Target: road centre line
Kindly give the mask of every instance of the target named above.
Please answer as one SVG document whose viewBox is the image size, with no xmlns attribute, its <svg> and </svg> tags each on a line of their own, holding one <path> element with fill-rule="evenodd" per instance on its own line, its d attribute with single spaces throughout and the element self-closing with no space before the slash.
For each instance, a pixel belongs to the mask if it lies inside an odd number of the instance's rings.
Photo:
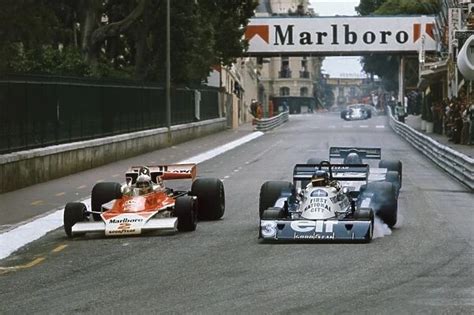
<svg viewBox="0 0 474 315">
<path fill-rule="evenodd" d="M 26 264 L 16 266 L 6 267 L 0 267 L 0 274 L 4 274 L 11 271 L 17 271 L 15 270 L 30 268 L 40 263 L 46 259 L 43 257 L 39 257 Z"/>
<path fill-rule="evenodd" d="M 59 228 L 63 225 L 63 213 L 64 209 L 62 206 L 61 208 L 53 210 L 46 215 L 35 219 L 17 227 L 4 233 L 0 234 L 0 260 L 7 257 L 20 248 L 31 242 L 43 237 L 46 233 Z M 228 151 L 253 140 L 265 134 L 259 131 L 256 131 L 243 137 L 218 147 L 177 163 L 194 163 L 198 164 L 213 158 Z M 90 204 L 91 200 L 89 195 L 89 197 L 78 201 L 85 203 L 87 208 L 90 209 L 91 205 Z"/>
<path fill-rule="evenodd" d="M 67 247 L 69 245 L 63 244 L 61 245 L 60 245 L 55 248 L 50 252 L 54 253 L 57 253 L 61 251 Z"/>
</svg>

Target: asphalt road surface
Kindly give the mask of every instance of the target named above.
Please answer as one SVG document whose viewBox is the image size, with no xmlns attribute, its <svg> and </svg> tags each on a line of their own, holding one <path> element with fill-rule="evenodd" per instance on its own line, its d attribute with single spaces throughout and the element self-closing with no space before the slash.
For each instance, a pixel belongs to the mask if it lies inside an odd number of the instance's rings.
<svg viewBox="0 0 474 315">
<path fill-rule="evenodd" d="M 447 174 L 436 167 L 390 129 L 384 116 L 362 121 L 344 122 L 335 114 L 293 115 L 287 124 L 235 149 L 198 165 L 199 176 L 224 179 L 226 198 L 226 212 L 222 220 L 215 222 L 200 222 L 196 231 L 172 235 L 108 238 L 91 235 L 71 240 L 67 239 L 62 228 L 50 233 L 0 263 L 0 313 L 167 313 L 230 314 L 269 313 L 316 314 L 365 313 L 374 314 L 441 313 L 472 314 L 474 310 L 473 235 L 474 217 L 474 196 Z M 369 244 L 320 243 L 266 244 L 258 241 L 258 197 L 260 186 L 267 180 L 291 180 L 293 164 L 307 161 L 309 157 L 326 158 L 330 146 L 376 146 L 382 148 L 382 158 L 399 159 L 403 162 L 403 185 L 399 199 L 399 222 L 391 234 L 375 239 Z M 212 146 L 213 136 L 207 137 L 208 147 Z M 89 179 L 95 180 L 93 173 L 89 173 Z"/>
</svg>

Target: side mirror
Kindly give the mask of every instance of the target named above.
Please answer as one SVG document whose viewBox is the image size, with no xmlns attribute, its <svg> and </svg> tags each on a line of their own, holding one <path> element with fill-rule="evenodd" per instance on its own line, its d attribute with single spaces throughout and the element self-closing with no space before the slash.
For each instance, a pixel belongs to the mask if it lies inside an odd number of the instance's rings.
<svg viewBox="0 0 474 315">
<path fill-rule="evenodd" d="M 131 186 L 132 184 L 132 179 L 133 181 L 132 177 L 126 177 L 126 184 L 127 186 Z"/>
</svg>

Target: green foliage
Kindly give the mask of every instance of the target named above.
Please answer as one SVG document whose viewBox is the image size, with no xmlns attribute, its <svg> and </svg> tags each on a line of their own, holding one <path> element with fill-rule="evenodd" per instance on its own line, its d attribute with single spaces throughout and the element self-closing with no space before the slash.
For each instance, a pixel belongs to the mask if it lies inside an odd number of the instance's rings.
<svg viewBox="0 0 474 315">
<path fill-rule="evenodd" d="M 62 50 L 49 46 L 45 46 L 24 51 L 21 47 L 16 47 L 16 53 L 14 57 L 8 65 L 9 72 L 45 74 L 70 75 L 85 76 L 89 76 L 91 72 L 90 67 L 84 61 L 80 53 L 77 49 L 70 48 L 66 48 Z"/>
<path fill-rule="evenodd" d="M 165 76 L 166 10 L 166 0 L 1 0 L 0 5 L 0 72 L 22 72 L 85 76 L 146 79 L 163 81 Z M 251 0 L 236 1 L 232 0 L 216 1 L 212 0 L 170 0 L 171 8 L 171 71 L 173 84 L 200 83 L 206 78 L 212 66 L 221 63 L 228 65 L 237 59 L 247 47 L 247 43 L 243 40 L 244 29 L 259 1 Z"/>
<path fill-rule="evenodd" d="M 359 15 L 363 16 L 370 15 L 378 9 L 386 0 L 360 0 L 359 6 L 356 7 L 356 11 L 357 11 Z"/>
<path fill-rule="evenodd" d="M 438 0 L 420 0 L 416 1 L 410 0 L 386 0 L 374 13 L 378 15 L 407 15 L 414 14 L 412 15 L 421 14 L 436 14 L 440 9 Z"/>
</svg>

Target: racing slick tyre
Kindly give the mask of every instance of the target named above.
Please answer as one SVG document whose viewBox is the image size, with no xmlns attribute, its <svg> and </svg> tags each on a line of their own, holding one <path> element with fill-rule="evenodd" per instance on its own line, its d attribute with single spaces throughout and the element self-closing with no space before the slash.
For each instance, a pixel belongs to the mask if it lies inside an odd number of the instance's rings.
<svg viewBox="0 0 474 315">
<path fill-rule="evenodd" d="M 262 218 L 263 212 L 270 207 L 274 207 L 275 203 L 282 194 L 283 193 L 288 194 L 288 196 L 292 194 L 294 189 L 292 182 L 282 181 L 267 181 L 262 185 L 260 190 L 259 207 L 259 217 Z"/>
<path fill-rule="evenodd" d="M 340 117 L 345 120 L 349 120 L 346 118 L 347 112 L 347 110 L 342 110 L 340 114 Z"/>
<path fill-rule="evenodd" d="M 365 208 L 361 209 L 355 210 L 353 216 L 355 220 L 360 220 L 365 221 L 370 220 L 370 227 L 365 237 L 364 242 L 368 242 L 367 243 L 371 241 L 373 237 L 374 225 L 374 213 L 372 209 L 370 208 Z"/>
<path fill-rule="evenodd" d="M 87 208 L 83 203 L 71 202 L 66 204 L 64 211 L 63 218 L 64 229 L 68 237 L 71 238 L 73 237 L 72 232 L 72 228 L 76 223 L 81 222 L 85 220 Z"/>
<path fill-rule="evenodd" d="M 386 224 L 390 227 L 392 227 L 396 224 L 397 218 L 398 203 L 397 201 L 395 188 L 393 184 L 388 182 L 369 182 L 365 187 L 361 187 L 360 194 L 358 200 L 358 205 L 359 207 L 363 204 L 365 199 L 368 198 L 370 199 L 370 206 L 374 211 L 377 216 Z"/>
<path fill-rule="evenodd" d="M 122 196 L 121 187 L 121 183 L 111 182 L 104 182 L 102 183 L 98 183 L 93 187 L 91 195 L 91 205 L 92 211 L 96 212 L 102 212 L 102 205 L 112 200 L 121 198 Z M 101 216 L 97 213 L 92 214 L 94 221 L 101 221 Z"/>
<path fill-rule="evenodd" d="M 380 160 L 379 163 L 379 168 L 385 168 L 389 171 L 394 171 L 398 172 L 399 176 L 399 188 L 403 187 L 402 186 L 402 162 L 398 160 L 399 161 L 391 160 Z"/>
<path fill-rule="evenodd" d="M 370 119 L 372 116 L 372 111 L 371 110 L 367 110 L 366 115 L 367 115 L 366 119 Z"/>
<path fill-rule="evenodd" d="M 193 231 L 196 229 L 198 217 L 198 213 L 197 209 L 198 204 L 193 196 L 180 196 L 175 201 L 175 207 L 174 211 L 176 216 L 178 220 L 177 228 L 179 232 L 184 232 Z"/>
<path fill-rule="evenodd" d="M 284 219 L 286 216 L 285 210 L 283 208 L 279 207 L 271 207 L 267 209 L 266 209 L 263 211 L 261 219 L 263 220 L 267 220 Z"/>
<path fill-rule="evenodd" d="M 385 181 L 392 183 L 394 185 L 396 193 L 397 198 L 398 197 L 400 188 L 400 177 L 398 172 L 394 171 L 388 171 L 386 175 Z"/>
<path fill-rule="evenodd" d="M 198 197 L 198 218 L 201 220 L 217 220 L 221 218 L 224 214 L 225 210 L 225 194 L 223 182 L 221 180 L 214 178 L 199 178 L 194 181 L 191 188 L 191 194 Z"/>
</svg>

